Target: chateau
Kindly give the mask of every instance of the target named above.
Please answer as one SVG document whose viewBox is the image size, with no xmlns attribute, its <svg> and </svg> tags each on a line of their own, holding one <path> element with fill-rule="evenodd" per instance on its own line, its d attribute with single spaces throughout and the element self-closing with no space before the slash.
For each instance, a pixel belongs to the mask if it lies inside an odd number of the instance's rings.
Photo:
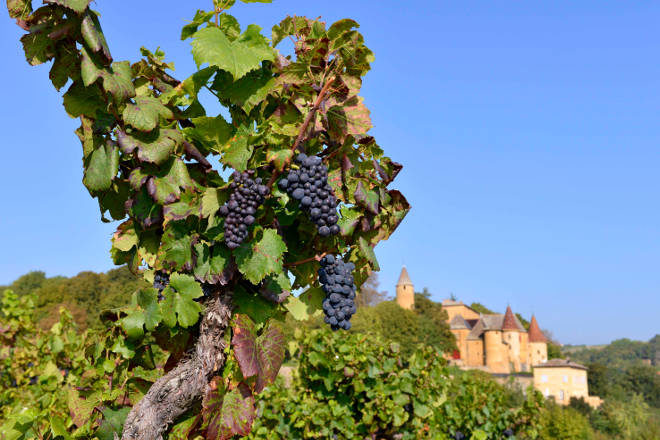
<svg viewBox="0 0 660 440">
<path fill-rule="evenodd" d="M 460 367 L 468 369 L 480 369 L 495 375 L 504 375 L 531 371 L 533 366 L 533 386 L 544 394 L 545 398 L 554 398 L 557 403 L 567 405 L 572 397 L 584 398 L 591 406 L 598 406 L 603 401 L 598 397 L 588 395 L 587 374 L 587 367 L 562 359 L 547 360 L 547 339 L 541 330 L 535 317 L 531 318 L 529 329 L 526 330 L 508 305 L 505 314 L 482 314 L 462 302 L 448 299 L 442 302 L 442 308 L 448 313 L 447 321 L 451 331 L 455 336 L 458 349 L 453 352 L 451 362 Z M 414 287 L 407 270 L 404 265 L 396 286 L 396 301 L 400 307 L 410 310 L 414 309 Z"/>
<path fill-rule="evenodd" d="M 531 366 L 547 362 L 547 340 L 540 329 L 534 315 L 531 320 L 529 330 L 525 329 L 508 306 L 505 314 L 483 314 L 460 302 L 449 300 L 443 300 L 442 307 L 447 312 L 450 329 L 456 338 L 458 348 L 453 355 L 453 364 L 470 368 L 479 368 L 492 373 L 505 374 L 526 371 L 531 371 Z M 396 287 L 396 301 L 403 308 L 410 309 L 414 308 L 414 288 L 407 271 L 404 266 Z"/>
</svg>

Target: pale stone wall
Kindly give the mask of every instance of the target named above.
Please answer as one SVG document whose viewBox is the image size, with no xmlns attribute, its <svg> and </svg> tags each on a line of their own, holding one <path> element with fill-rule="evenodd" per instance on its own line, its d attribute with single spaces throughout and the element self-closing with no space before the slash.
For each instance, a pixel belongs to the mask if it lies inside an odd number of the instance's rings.
<svg viewBox="0 0 660 440">
<path fill-rule="evenodd" d="M 547 361 L 547 344 L 540 342 L 530 342 L 529 345 L 529 362 L 530 366 L 541 364 Z"/>
<path fill-rule="evenodd" d="M 404 309 L 411 310 L 414 308 L 414 289 L 413 285 L 407 284 L 402 285 L 396 285 L 396 300 L 399 306 Z"/>
<path fill-rule="evenodd" d="M 571 397 L 581 397 L 589 401 L 587 378 L 587 371 L 582 369 L 567 367 L 537 367 L 534 367 L 534 387 L 542 393 L 546 397 L 553 397 L 558 404 L 565 405 L 569 404 Z"/>
<path fill-rule="evenodd" d="M 482 340 L 476 339 L 478 340 L 467 340 L 466 342 L 467 352 L 465 361 L 465 365 L 469 367 L 479 367 L 484 366 L 484 349 Z"/>
<path fill-rule="evenodd" d="M 507 356 L 509 371 L 516 372 L 521 372 L 521 337 L 519 331 L 505 330 L 502 337 L 505 344 L 505 348 L 507 352 Z"/>
<path fill-rule="evenodd" d="M 502 331 L 495 331 L 491 330 L 484 333 L 484 341 L 486 366 L 494 373 L 506 373 L 510 372 L 508 361 L 508 354 L 502 342 Z"/>
<path fill-rule="evenodd" d="M 442 308 L 448 313 L 448 321 L 446 322 L 450 322 L 454 317 L 458 315 L 462 316 L 465 320 L 479 319 L 479 314 L 471 309 L 467 306 L 463 304 L 455 305 L 444 305 L 443 303 Z"/>
<path fill-rule="evenodd" d="M 470 329 L 456 329 L 451 331 L 454 335 L 456 339 L 456 344 L 458 348 L 460 354 L 460 358 L 464 360 L 467 359 L 467 354 L 468 350 L 467 345 L 467 337 L 470 332 Z"/>
<path fill-rule="evenodd" d="M 529 349 L 528 332 L 520 332 L 519 334 L 521 339 L 520 346 L 520 355 L 519 357 L 521 365 L 521 371 L 530 371 L 529 353 Z"/>
</svg>

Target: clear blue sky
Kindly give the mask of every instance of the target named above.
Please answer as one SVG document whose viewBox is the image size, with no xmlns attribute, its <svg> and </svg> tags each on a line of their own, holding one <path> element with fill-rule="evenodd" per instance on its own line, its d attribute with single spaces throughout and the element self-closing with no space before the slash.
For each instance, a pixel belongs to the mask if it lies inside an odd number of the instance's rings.
<svg viewBox="0 0 660 440">
<path fill-rule="evenodd" d="M 528 318 L 534 311 L 542 327 L 550 329 L 562 343 L 602 343 L 622 337 L 647 340 L 660 330 L 660 4 L 656 2 L 479 2 L 336 0 L 332 2 L 277 0 L 272 4 L 237 5 L 234 12 L 242 24 L 256 23 L 267 29 L 288 14 L 321 16 L 329 22 L 349 16 L 357 20 L 377 58 L 362 90 L 375 125 L 373 132 L 388 154 L 406 166 L 396 183 L 415 207 L 394 236 L 376 249 L 381 265 L 380 286 L 392 293 L 402 264 L 406 264 L 416 288 L 428 287 L 438 301 L 452 293 L 465 302 L 478 301 L 500 311 L 508 305 Z M 0 166 L 0 284 L 5 284 L 30 270 L 41 269 L 50 276 L 111 268 L 108 243 L 115 225 L 100 224 L 97 205 L 82 186 L 81 147 L 72 132 L 79 124 L 65 115 L 58 95 L 47 80 L 47 67 L 31 68 L 25 63 L 18 39 L 22 33 L 5 15 L 0 30 L 1 80 L 5 102 L 0 140 L 4 154 Z M 197 8 L 208 8 L 212 1 L 150 1 L 96 1 L 114 58 L 137 60 L 140 45 L 153 49 L 160 45 L 177 65 L 176 77 L 184 78 L 193 71 L 189 43 L 178 40 L 179 29 Z"/>
</svg>

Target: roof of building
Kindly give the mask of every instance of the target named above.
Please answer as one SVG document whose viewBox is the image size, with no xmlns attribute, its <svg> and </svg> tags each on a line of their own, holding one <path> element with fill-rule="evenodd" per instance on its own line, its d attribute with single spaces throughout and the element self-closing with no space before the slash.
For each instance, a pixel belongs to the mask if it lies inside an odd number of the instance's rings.
<svg viewBox="0 0 660 440">
<path fill-rule="evenodd" d="M 461 301 L 457 301 L 450 299 L 444 299 L 441 304 L 442 304 L 443 307 L 450 306 L 457 306 L 461 305 L 465 306 L 463 302 Z"/>
<path fill-rule="evenodd" d="M 536 365 L 535 364 L 534 368 L 561 368 L 559 367 L 568 368 L 573 368 L 587 370 L 588 368 L 580 364 L 573 362 L 569 359 L 552 359 L 542 364 Z"/>
<path fill-rule="evenodd" d="M 467 339 L 470 340 L 479 340 L 481 336 L 484 332 L 485 331 L 485 327 L 484 320 L 480 319 L 474 326 L 469 334 L 468 333 Z"/>
<path fill-rule="evenodd" d="M 539 327 L 538 323 L 534 315 L 532 315 L 530 326 L 528 332 L 528 338 L 529 342 L 537 342 L 546 343 L 547 339 Z"/>
<path fill-rule="evenodd" d="M 471 330 L 472 326 L 461 316 L 457 315 L 451 320 L 450 325 L 450 329 L 455 330 L 464 329 Z"/>
<path fill-rule="evenodd" d="M 482 314 L 477 323 L 473 325 L 471 331 L 468 335 L 467 339 L 479 339 L 484 332 L 494 330 L 500 331 L 504 329 L 505 318 L 506 316 L 502 314 Z M 510 329 L 525 332 L 524 326 L 520 322 L 514 315 L 513 318 L 514 327 Z"/>
<path fill-rule="evenodd" d="M 408 285 L 412 286 L 413 284 L 410 278 L 406 268 L 407 267 L 403 266 L 399 279 L 397 283 L 397 286 L 402 285 Z"/>
<path fill-rule="evenodd" d="M 517 324 L 515 315 L 514 315 L 510 306 L 507 306 L 507 308 L 504 317 L 502 326 L 502 330 L 519 330 L 519 328 Z"/>
</svg>

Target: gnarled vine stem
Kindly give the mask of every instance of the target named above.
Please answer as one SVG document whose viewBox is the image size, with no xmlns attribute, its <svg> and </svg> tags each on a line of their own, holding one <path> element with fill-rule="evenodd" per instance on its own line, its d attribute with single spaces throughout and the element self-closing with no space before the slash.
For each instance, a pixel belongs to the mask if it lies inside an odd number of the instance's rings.
<svg viewBox="0 0 660 440">
<path fill-rule="evenodd" d="M 194 403 L 200 400 L 208 388 L 210 378 L 224 366 L 226 360 L 225 351 L 225 333 L 229 326 L 232 314 L 231 293 L 223 292 L 220 296 L 209 301 L 203 318 L 200 325 L 200 334 L 193 352 L 175 368 L 155 382 L 144 397 L 132 409 L 126 419 L 121 440 L 161 440 L 169 427 L 176 419 L 190 409 Z"/>
</svg>

